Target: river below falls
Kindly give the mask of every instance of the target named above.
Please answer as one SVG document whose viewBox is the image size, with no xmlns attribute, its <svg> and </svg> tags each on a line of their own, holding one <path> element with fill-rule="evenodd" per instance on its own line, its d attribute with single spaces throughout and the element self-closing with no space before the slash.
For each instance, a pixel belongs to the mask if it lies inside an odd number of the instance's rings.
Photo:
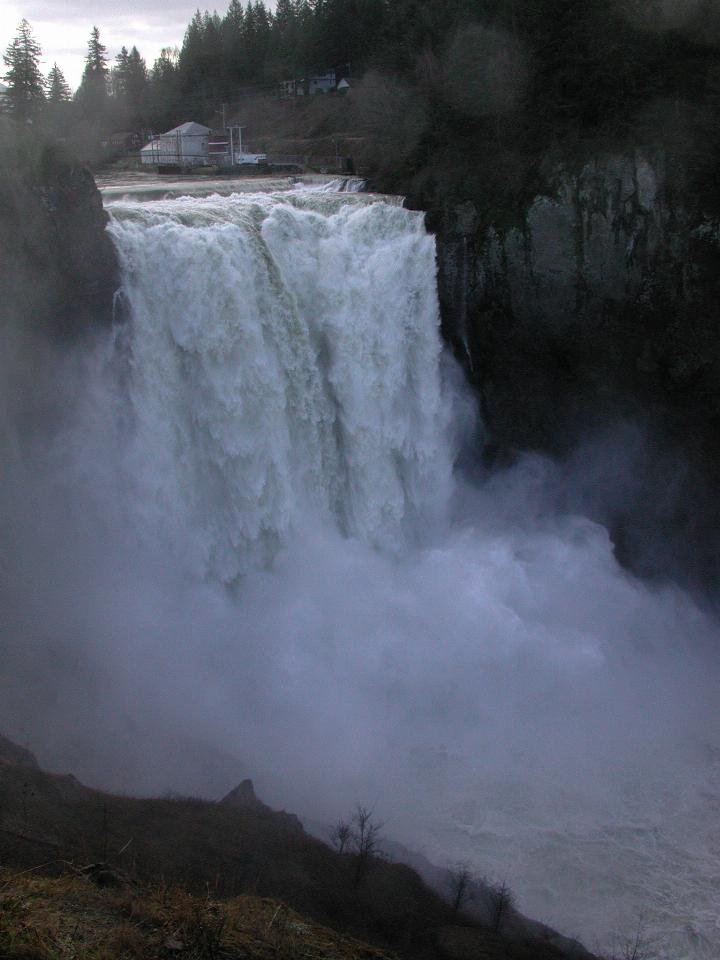
<svg viewBox="0 0 720 960">
<path fill-rule="evenodd" d="M 10 468 L 0 502 L 0 520 L 12 546 L 0 590 L 11 608 L 6 679 L 0 681 L 0 723 L 50 763 L 104 787 L 133 792 L 220 792 L 222 757 L 245 766 L 270 802 L 330 821 L 359 801 L 373 805 L 389 833 L 441 864 L 468 860 L 479 874 L 510 883 L 522 911 L 598 948 L 641 927 L 661 960 L 710 960 L 720 955 L 720 734 L 717 708 L 719 627 L 713 616 L 672 583 L 648 585 L 618 567 L 606 529 L 580 515 L 558 514 L 547 491 L 564 482 L 551 462 L 529 455 L 503 472 L 459 471 L 482 432 L 475 401 L 440 336 L 434 243 L 421 214 L 403 209 L 400 199 L 337 191 L 333 178 L 172 181 L 139 174 L 100 179 L 123 276 L 116 328 L 54 359 L 46 390 L 63 414 L 29 429 L 7 421 L 1 434 Z"/>
</svg>

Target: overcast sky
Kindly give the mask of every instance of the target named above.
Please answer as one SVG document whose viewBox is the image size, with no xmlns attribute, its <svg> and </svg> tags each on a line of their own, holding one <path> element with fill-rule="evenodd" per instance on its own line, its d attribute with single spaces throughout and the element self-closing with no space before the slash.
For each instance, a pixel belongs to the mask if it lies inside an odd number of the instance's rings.
<svg viewBox="0 0 720 960">
<path fill-rule="evenodd" d="M 113 0 L 94 0 L 90 4 L 75 0 L 12 0 L 0 3 L 0 45 L 3 53 L 16 34 L 18 24 L 24 18 L 28 20 L 43 51 L 42 68 L 45 75 L 56 61 L 74 90 L 80 82 L 89 34 L 93 25 L 98 25 L 102 42 L 107 46 L 109 60 L 116 55 L 123 44 L 129 48 L 135 43 L 150 67 L 163 46 L 180 45 L 186 27 L 197 7 L 216 7 L 214 3 L 205 4 L 196 0 L 151 0 L 142 3 L 138 0 L 126 0 L 121 4 Z M 224 13 L 227 3 L 217 3 L 218 12 Z M 6 67 L 2 62 L 0 72 L 4 74 Z"/>
</svg>

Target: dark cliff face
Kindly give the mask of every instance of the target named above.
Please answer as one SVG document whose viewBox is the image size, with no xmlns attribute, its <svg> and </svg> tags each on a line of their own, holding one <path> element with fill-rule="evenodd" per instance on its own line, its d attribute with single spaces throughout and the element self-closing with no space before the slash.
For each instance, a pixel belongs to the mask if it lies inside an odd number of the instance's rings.
<svg viewBox="0 0 720 960">
<path fill-rule="evenodd" d="M 0 181 L 0 254 L 3 263 L 1 299 L 5 324 L 31 332 L 43 332 L 58 338 L 74 337 L 93 326 L 111 321 L 114 292 L 118 285 L 118 272 L 114 249 L 105 232 L 107 217 L 91 173 L 60 149 L 24 132 L 19 132 L 7 121 L 2 130 L 6 145 L 2 149 L 3 175 Z"/>
<path fill-rule="evenodd" d="M 645 573 L 677 573 L 706 583 L 717 572 L 720 514 L 714 492 L 720 479 L 720 387 L 720 224 L 704 217 L 684 196 L 676 169 L 668 176 L 662 152 L 633 152 L 599 157 L 573 172 L 557 166 L 546 174 L 544 192 L 533 199 L 515 226 L 502 228 L 482 218 L 474 198 L 429 211 L 429 225 L 437 234 L 440 297 L 444 331 L 477 388 L 492 448 L 506 454 L 519 450 L 539 450 L 562 459 L 594 439 L 607 446 L 610 434 L 635 426 L 635 449 L 613 454 L 635 475 L 594 514 L 611 527 L 620 557 Z"/>
<path fill-rule="evenodd" d="M 664 191 L 664 160 L 636 155 L 599 158 L 575 174 L 556 171 L 548 184 L 548 194 L 534 199 L 519 226 L 503 230 L 479 222 L 471 201 L 444 212 L 438 238 L 441 301 L 446 332 L 459 350 L 482 394 L 484 411 L 494 435 L 503 442 L 560 451 L 575 443 L 579 432 L 607 421 L 610 415 L 635 411 L 638 404 L 665 404 L 713 419 L 720 413 L 720 339 L 715 336 L 715 306 L 720 288 L 720 233 L 715 223 L 692 217 L 680 198 Z"/>
</svg>

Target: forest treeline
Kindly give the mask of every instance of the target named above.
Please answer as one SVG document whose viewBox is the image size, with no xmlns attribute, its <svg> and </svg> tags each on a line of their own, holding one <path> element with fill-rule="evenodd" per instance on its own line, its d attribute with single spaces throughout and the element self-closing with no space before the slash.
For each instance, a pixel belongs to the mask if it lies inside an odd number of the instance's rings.
<svg viewBox="0 0 720 960">
<path fill-rule="evenodd" d="M 640 137 L 672 142 L 678 149 L 696 151 L 689 166 L 705 171 L 717 163 L 720 120 L 720 7 L 715 0 L 582 0 L 325 0 L 278 0 L 273 11 L 260 0 L 232 0 L 224 13 L 197 11 L 188 26 L 180 49 L 166 48 L 151 67 L 131 43 L 110 61 L 97 28 L 91 32 L 83 80 L 73 97 L 56 66 L 46 81 L 37 70 L 39 50 L 25 21 L 5 53 L 8 109 L 20 117 L 43 114 L 47 122 L 66 131 L 75 123 L 94 135 L 119 130 L 162 130 L 190 118 L 208 121 L 218 116 L 222 103 L 235 110 L 255 91 L 277 96 L 280 82 L 334 71 L 361 86 L 365 104 L 362 133 L 396 145 L 399 126 L 403 149 L 378 151 L 378 167 L 420 171 L 443 166 L 459 179 L 491 176 L 512 184 L 529 183 L 539 162 L 556 147 L 602 139 L 606 144 Z"/>
</svg>

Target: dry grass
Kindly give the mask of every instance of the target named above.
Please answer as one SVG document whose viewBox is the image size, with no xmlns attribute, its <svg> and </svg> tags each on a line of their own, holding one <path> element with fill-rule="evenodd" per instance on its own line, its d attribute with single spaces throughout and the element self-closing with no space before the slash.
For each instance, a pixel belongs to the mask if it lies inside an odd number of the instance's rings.
<svg viewBox="0 0 720 960">
<path fill-rule="evenodd" d="M 145 960 L 176 956 L 185 960 L 323 960 L 390 960 L 391 955 L 357 940 L 339 934 L 304 917 L 274 899 L 243 896 L 221 902 L 209 896 L 194 896 L 182 889 L 161 887 L 141 893 L 103 889 L 78 876 L 42 877 L 0 869 L 0 957 L 4 960 Z"/>
</svg>

